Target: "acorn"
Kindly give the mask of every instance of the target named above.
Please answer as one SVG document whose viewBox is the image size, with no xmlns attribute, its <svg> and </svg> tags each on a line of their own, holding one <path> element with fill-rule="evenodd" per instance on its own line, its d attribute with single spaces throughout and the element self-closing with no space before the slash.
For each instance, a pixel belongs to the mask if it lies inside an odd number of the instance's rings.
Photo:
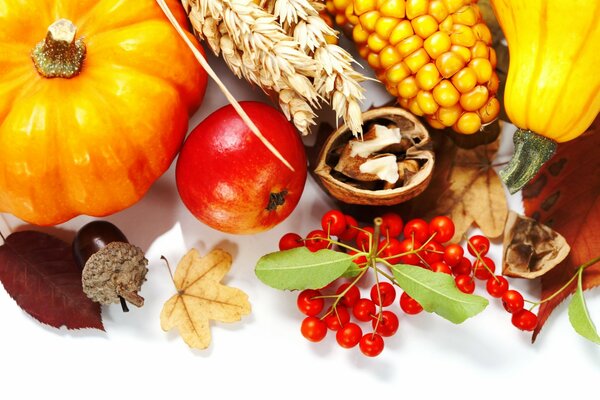
<svg viewBox="0 0 600 400">
<path fill-rule="evenodd" d="M 362 113 L 364 137 L 354 137 L 346 125 L 342 125 L 328 137 L 320 151 L 317 165 L 314 171 L 324 187 L 333 197 L 345 203 L 352 204 L 386 206 L 398 204 L 417 196 L 425 190 L 432 177 L 434 162 L 434 154 L 429 133 L 422 123 L 412 114 L 398 107 L 381 107 Z"/>
<path fill-rule="evenodd" d="M 73 255 L 77 264 L 82 268 L 82 283 L 84 293 L 93 301 L 106 305 L 114 303 L 120 303 L 124 311 L 128 311 L 126 301 L 138 307 L 144 306 L 144 298 L 137 294 L 146 278 L 148 261 L 140 248 L 129 243 L 124 234 L 113 223 L 97 220 L 84 225 L 77 233 L 72 245 Z"/>
</svg>

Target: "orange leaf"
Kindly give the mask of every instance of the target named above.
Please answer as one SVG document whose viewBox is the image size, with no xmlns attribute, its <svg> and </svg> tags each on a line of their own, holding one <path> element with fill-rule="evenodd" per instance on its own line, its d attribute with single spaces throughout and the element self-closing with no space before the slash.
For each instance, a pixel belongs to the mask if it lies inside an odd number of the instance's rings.
<svg viewBox="0 0 600 400">
<path fill-rule="evenodd" d="M 556 155 L 542 169 L 535 179 L 523 189 L 524 208 L 526 214 L 551 227 L 564 236 L 572 250 L 566 260 L 542 277 L 542 299 L 547 298 L 565 284 L 574 274 L 578 266 L 600 255 L 600 190 L 600 118 L 597 118 L 586 134 L 573 141 L 559 144 Z M 538 317 L 539 323 L 533 334 L 532 341 L 536 338 L 545 322 L 557 305 L 574 292 L 576 286 L 574 282 L 571 286 L 549 301 L 540 306 Z M 588 289 L 600 285 L 600 264 L 586 269 L 583 276 L 583 288 Z"/>
</svg>

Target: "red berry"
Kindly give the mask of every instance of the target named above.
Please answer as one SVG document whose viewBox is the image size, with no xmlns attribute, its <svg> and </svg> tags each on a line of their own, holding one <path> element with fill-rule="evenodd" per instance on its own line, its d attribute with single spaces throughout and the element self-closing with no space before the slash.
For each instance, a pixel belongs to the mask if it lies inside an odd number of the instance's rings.
<svg viewBox="0 0 600 400">
<path fill-rule="evenodd" d="M 456 244 L 450 244 L 445 247 L 443 258 L 444 262 L 451 267 L 457 266 L 463 258 L 464 254 L 464 250 L 460 245 Z"/>
<path fill-rule="evenodd" d="M 352 310 L 354 317 L 358 320 L 363 322 L 367 322 L 371 320 L 376 313 L 376 307 L 374 302 L 370 300 L 365 298 L 360 298 L 354 305 Z"/>
<path fill-rule="evenodd" d="M 483 258 L 476 260 L 473 265 L 474 276 L 479 279 L 486 280 L 493 276 L 496 268 L 495 264 L 493 260 L 487 257 L 483 257 Z"/>
<path fill-rule="evenodd" d="M 458 265 L 452 267 L 452 272 L 455 276 L 462 275 L 471 275 L 472 269 L 471 262 L 465 257 L 463 257 L 459 263 Z"/>
<path fill-rule="evenodd" d="M 412 315 L 420 313 L 423 309 L 422 306 L 405 292 L 404 291 L 400 297 L 400 306 L 403 311 L 407 314 L 411 314 Z"/>
<path fill-rule="evenodd" d="M 337 331 L 336 336 L 336 340 L 341 347 L 346 348 L 351 348 L 357 345 L 361 339 L 362 335 L 362 330 L 359 325 L 352 322 L 349 322 Z"/>
<path fill-rule="evenodd" d="M 520 310 L 524 308 L 524 300 L 522 295 L 518 291 L 514 290 L 507 290 L 502 296 L 502 302 L 503 306 L 509 313 L 513 313 Z"/>
<path fill-rule="evenodd" d="M 301 328 L 301 332 L 304 337 L 310 341 L 314 342 L 318 342 L 322 340 L 326 336 L 327 332 L 327 327 L 325 323 L 320 319 L 314 316 L 308 316 L 302 321 Z"/>
<path fill-rule="evenodd" d="M 319 291 L 311 289 L 306 289 L 299 293 L 297 300 L 297 306 L 300 311 L 304 314 L 308 316 L 315 316 L 319 314 L 323 309 L 324 305 L 324 298 L 317 298 L 322 295 Z"/>
<path fill-rule="evenodd" d="M 357 257 L 352 260 L 356 265 L 362 268 L 363 267 L 365 267 L 368 261 L 366 256 L 364 255 Z M 358 252 L 354 250 L 349 250 L 348 249 L 347 254 L 352 255 L 358 254 Z"/>
<path fill-rule="evenodd" d="M 374 331 L 384 337 L 389 337 L 394 335 L 397 331 L 399 326 L 399 322 L 398 318 L 394 312 L 388 310 L 384 310 L 380 315 L 380 318 L 372 318 L 372 324 Z"/>
<path fill-rule="evenodd" d="M 355 218 L 349 215 L 344 215 L 346 222 L 346 228 L 344 232 L 338 236 L 339 239 L 345 241 L 349 241 L 354 240 L 359 231 L 357 228 L 358 228 L 358 223 Z"/>
<path fill-rule="evenodd" d="M 382 337 L 376 333 L 367 333 L 361 338 L 360 342 L 359 347 L 361 351 L 365 356 L 374 357 L 380 354 L 383 350 L 384 346 L 384 342 Z"/>
<path fill-rule="evenodd" d="M 327 232 L 331 235 L 335 236 L 339 236 L 345 232 L 347 227 L 346 219 L 344 215 L 341 211 L 337 210 L 328 210 L 323 216 L 321 220 L 321 224 L 323 231 Z"/>
<path fill-rule="evenodd" d="M 488 238 L 484 236 L 480 235 L 475 235 L 468 239 L 467 248 L 470 254 L 477 257 L 477 252 L 481 256 L 486 255 L 489 250 L 490 246 L 490 242 Z"/>
<path fill-rule="evenodd" d="M 436 262 L 439 262 L 443 260 L 444 248 L 439 242 L 432 240 L 426 244 L 422 253 L 422 256 L 426 263 L 430 265 Z"/>
<path fill-rule="evenodd" d="M 360 229 L 355 239 L 358 249 L 364 251 L 369 251 L 370 249 L 371 241 L 373 237 L 374 229 L 373 227 L 365 227 Z"/>
<path fill-rule="evenodd" d="M 492 297 L 499 298 L 508 290 L 509 286 L 507 279 L 502 276 L 493 276 L 488 279 L 486 286 L 487 291 Z"/>
<path fill-rule="evenodd" d="M 329 248 L 331 244 L 326 232 L 322 230 L 312 230 L 307 236 L 305 242 L 306 247 L 311 251 L 315 252 L 319 250 Z"/>
<path fill-rule="evenodd" d="M 432 219 L 429 224 L 429 230 L 430 234 L 435 234 L 435 240 L 440 243 L 444 243 L 450 240 L 454 236 L 455 230 L 455 226 L 453 222 L 449 217 L 445 216 L 437 216 Z"/>
<path fill-rule="evenodd" d="M 382 215 L 382 223 L 380 228 L 383 236 L 389 238 L 396 238 L 402 234 L 403 230 L 403 220 L 398 214 L 393 212 L 390 212 Z"/>
<path fill-rule="evenodd" d="M 284 250 L 288 250 L 290 249 L 304 246 L 304 242 L 301 236 L 295 233 L 286 233 L 280 238 L 279 243 L 279 249 L 283 251 Z"/>
<path fill-rule="evenodd" d="M 430 265 L 430 267 L 433 272 L 437 272 L 444 273 L 451 275 L 452 273 L 451 269 L 446 263 L 439 261 Z"/>
<path fill-rule="evenodd" d="M 399 248 L 400 253 L 408 253 L 414 250 L 418 249 L 422 246 L 420 242 L 415 242 L 411 239 L 406 239 L 402 241 L 401 240 Z M 405 254 L 399 257 L 400 263 L 414 265 L 418 265 L 421 260 L 417 253 L 412 253 L 408 254 Z"/>
<path fill-rule="evenodd" d="M 394 302 L 396 295 L 396 291 L 394 287 L 391 283 L 387 282 L 381 282 L 372 286 L 370 293 L 371 299 L 376 305 L 386 307 L 390 305 Z"/>
<path fill-rule="evenodd" d="M 338 295 L 345 291 L 347 292 L 344 295 L 341 300 L 341 304 L 346 307 L 353 307 L 360 297 L 360 291 L 356 285 L 354 285 L 346 291 L 346 289 L 352 284 L 348 282 L 340 285 L 336 291 Z"/>
<path fill-rule="evenodd" d="M 397 264 L 401 262 L 400 257 L 396 257 L 401 253 L 401 242 L 394 238 L 382 240 L 379 244 L 379 257 L 384 258 L 391 264 Z"/>
<path fill-rule="evenodd" d="M 413 237 L 416 242 L 422 243 L 426 242 L 429 238 L 430 234 L 429 229 L 429 224 L 425 220 L 421 219 L 412 219 L 406 223 L 404 229 L 404 233 L 405 239 L 411 240 Z"/>
<path fill-rule="evenodd" d="M 460 291 L 464 293 L 471 294 L 474 292 L 475 288 L 475 282 L 473 278 L 469 275 L 457 275 L 455 278 L 455 282 L 456 286 Z"/>
<path fill-rule="evenodd" d="M 343 326 L 347 324 L 350 320 L 350 315 L 347 309 L 341 305 L 337 305 L 333 311 L 329 312 L 325 318 L 323 319 L 328 329 L 333 330 L 339 330 Z"/>
<path fill-rule="evenodd" d="M 519 329 L 525 331 L 533 331 L 536 327 L 538 322 L 538 318 L 534 313 L 530 311 L 525 309 L 521 309 L 513 313 L 511 320 L 512 324 Z"/>
</svg>

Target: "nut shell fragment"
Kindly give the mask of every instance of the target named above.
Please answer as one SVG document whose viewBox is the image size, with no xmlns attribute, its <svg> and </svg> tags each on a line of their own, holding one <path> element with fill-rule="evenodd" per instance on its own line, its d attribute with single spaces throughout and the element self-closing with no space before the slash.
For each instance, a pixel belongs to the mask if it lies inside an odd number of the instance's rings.
<svg viewBox="0 0 600 400">
<path fill-rule="evenodd" d="M 359 164 L 363 161 L 358 157 L 354 160 L 348 158 L 349 147 L 348 143 L 356 139 L 346 125 L 342 125 L 328 137 L 320 151 L 317 165 L 314 171 L 324 187 L 335 198 L 346 203 L 364 205 L 395 205 L 411 199 L 423 192 L 431 180 L 434 163 L 434 156 L 431 140 L 427 130 L 414 115 L 400 108 L 394 107 L 383 107 L 363 112 L 364 132 L 370 132 L 369 128 L 376 124 L 400 129 L 401 142 L 383 149 L 385 153 L 397 152 L 400 179 L 393 185 L 382 180 L 376 183 L 373 174 L 360 174 Z M 374 154 L 370 158 L 378 156 Z"/>
<path fill-rule="evenodd" d="M 504 237 L 503 274 L 508 276 L 532 279 L 543 275 L 564 260 L 570 251 L 570 247 L 562 235 L 533 219 L 523 216 L 511 211 L 508 216 L 505 228 Z"/>
</svg>

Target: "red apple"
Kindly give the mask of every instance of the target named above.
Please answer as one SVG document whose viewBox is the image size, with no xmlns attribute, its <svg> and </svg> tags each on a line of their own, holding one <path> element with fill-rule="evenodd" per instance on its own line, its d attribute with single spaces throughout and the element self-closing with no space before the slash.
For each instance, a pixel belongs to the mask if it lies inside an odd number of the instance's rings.
<svg viewBox="0 0 600 400">
<path fill-rule="evenodd" d="M 267 139 L 293 167 L 294 172 L 276 158 L 250 130 L 232 107 L 228 105 L 214 112 L 193 129 L 183 145 L 176 165 L 176 182 L 181 199 L 194 216 L 212 228 L 228 233 L 247 234 L 268 230 L 284 220 L 296 207 L 303 191 L 307 173 L 306 157 L 303 143 L 293 125 L 277 110 L 265 104 L 257 102 L 241 102 L 242 107 Z"/>
</svg>

